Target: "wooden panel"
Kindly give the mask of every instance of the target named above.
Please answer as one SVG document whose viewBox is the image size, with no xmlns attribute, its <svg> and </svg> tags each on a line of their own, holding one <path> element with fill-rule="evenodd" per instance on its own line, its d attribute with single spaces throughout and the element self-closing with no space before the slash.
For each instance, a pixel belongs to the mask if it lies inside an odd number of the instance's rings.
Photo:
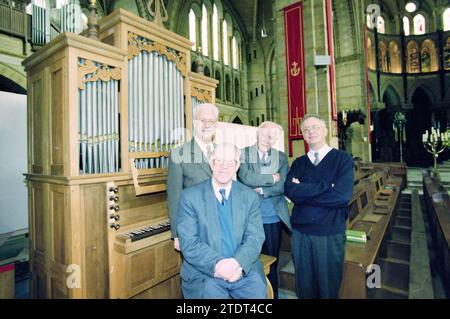
<svg viewBox="0 0 450 319">
<path fill-rule="evenodd" d="M 35 269 L 33 273 L 32 274 L 34 280 L 33 281 L 33 285 L 35 285 L 34 292 L 35 290 L 35 296 L 32 296 L 39 299 L 45 299 L 49 298 L 48 294 L 47 293 L 47 280 L 45 275 L 40 271 L 36 269 Z"/>
<path fill-rule="evenodd" d="M 144 291 L 133 297 L 133 299 L 181 299 L 182 297 L 180 276 L 177 275 L 151 288 Z"/>
<path fill-rule="evenodd" d="M 43 184 L 37 184 L 33 183 L 32 192 L 33 202 L 32 204 L 33 208 L 32 217 L 33 215 L 34 230 L 33 232 L 35 236 L 34 239 L 34 243 L 33 248 L 42 253 L 46 253 L 45 233 L 45 225 L 47 222 L 47 217 L 46 219 L 44 200 L 45 202 L 45 193 L 43 188 Z"/>
<path fill-rule="evenodd" d="M 51 203 L 52 207 L 51 211 L 52 221 L 52 248 L 53 252 L 52 254 L 53 260 L 64 265 L 67 263 L 66 259 L 66 255 L 65 244 L 67 240 L 66 236 L 65 227 L 65 214 L 66 196 L 63 187 L 56 187 L 52 186 L 50 191 Z"/>
<path fill-rule="evenodd" d="M 126 269 L 127 279 L 127 290 L 130 295 L 134 295 L 135 291 L 138 292 L 146 287 L 150 287 L 157 283 L 156 254 L 156 247 L 152 246 L 138 251 L 127 256 L 127 265 Z"/>
<path fill-rule="evenodd" d="M 51 297 L 49 298 L 56 299 L 64 299 L 68 298 L 67 292 L 67 288 L 65 288 L 64 284 L 60 283 L 60 281 L 55 278 L 51 278 Z"/>
<path fill-rule="evenodd" d="M 166 192 L 157 193 L 139 196 L 135 196 L 135 190 L 133 185 L 125 185 L 119 187 L 119 200 L 118 204 L 120 208 L 119 214 L 121 219 L 120 222 L 121 226 L 126 226 L 133 223 L 137 223 L 142 221 L 168 217 L 167 202 L 167 196 Z"/>
<path fill-rule="evenodd" d="M 366 275 L 364 266 L 360 264 L 346 261 L 344 264 L 343 275 L 342 283 L 340 289 L 339 298 L 348 299 L 366 299 Z"/>
<path fill-rule="evenodd" d="M 59 61 L 51 72 L 50 98 L 51 98 L 50 114 L 51 118 L 51 175 L 63 175 L 63 156 L 64 152 L 63 137 L 63 131 L 64 109 L 62 103 L 64 98 L 63 89 L 63 70 Z"/>
<path fill-rule="evenodd" d="M 86 277 L 86 298 L 106 298 L 108 295 L 108 264 L 107 241 L 107 235 L 106 231 L 107 223 L 106 219 L 105 188 L 104 184 L 82 186 L 82 201 L 84 216 L 85 247 L 86 269 L 84 273 Z"/>
<path fill-rule="evenodd" d="M 180 272 L 181 260 L 180 253 L 173 249 L 173 240 L 168 240 L 157 246 L 157 255 L 158 275 L 162 280 L 171 277 Z"/>
<path fill-rule="evenodd" d="M 43 96 L 44 98 L 43 91 L 44 87 L 43 83 L 43 79 L 40 77 L 31 83 L 31 90 L 32 108 L 31 119 L 29 119 L 32 129 L 32 139 L 31 143 L 32 151 L 32 173 L 43 173 L 43 158 L 42 160 L 43 151 L 42 147 L 44 138 L 43 133 L 43 126 L 42 120 L 44 105 Z"/>
</svg>

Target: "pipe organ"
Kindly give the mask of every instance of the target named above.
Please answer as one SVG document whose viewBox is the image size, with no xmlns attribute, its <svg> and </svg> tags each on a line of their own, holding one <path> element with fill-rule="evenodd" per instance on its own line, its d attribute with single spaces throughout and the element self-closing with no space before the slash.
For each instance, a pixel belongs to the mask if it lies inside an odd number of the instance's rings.
<svg viewBox="0 0 450 319">
<path fill-rule="evenodd" d="M 32 43 L 39 44 L 44 44 L 50 41 L 50 10 L 46 1 L 40 0 L 32 0 L 32 16 L 31 20 L 32 26 L 32 31 L 31 35 Z"/>
<path fill-rule="evenodd" d="M 78 34 L 82 31 L 83 27 L 82 13 L 80 5 L 78 0 L 69 0 L 66 4 L 62 5 L 59 11 L 60 27 L 61 32 L 72 32 Z"/>
<path fill-rule="evenodd" d="M 64 0 L 59 8 L 51 8 L 51 2 L 48 0 L 32 0 L 31 7 L 31 31 L 32 29 L 31 38 L 33 44 L 43 45 L 48 42 L 62 32 L 72 32 L 77 34 L 81 32 L 85 23 L 82 18 L 83 15 L 80 7 L 79 0 Z M 56 28 L 53 24 L 57 24 Z"/>
<path fill-rule="evenodd" d="M 99 41 L 67 32 L 61 34 L 23 62 L 28 74 L 28 171 L 26 175 L 29 197 L 30 236 L 31 243 L 30 252 L 33 297 L 50 298 L 172 298 L 181 297 L 179 272 L 181 259 L 170 238 L 166 198 L 167 159 L 172 149 L 189 138 L 192 127 L 192 106 L 201 102 L 214 102 L 216 81 L 189 71 L 191 42 L 156 24 L 140 18 L 122 9 L 118 9 L 99 23 Z"/>
</svg>

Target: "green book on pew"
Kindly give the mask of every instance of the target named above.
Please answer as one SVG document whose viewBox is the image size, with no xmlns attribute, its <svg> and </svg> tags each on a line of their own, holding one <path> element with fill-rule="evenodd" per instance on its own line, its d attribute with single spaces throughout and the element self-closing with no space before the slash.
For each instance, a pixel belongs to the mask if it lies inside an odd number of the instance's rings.
<svg viewBox="0 0 450 319">
<path fill-rule="evenodd" d="M 346 237 L 347 241 L 354 242 L 362 243 L 366 243 L 367 241 L 367 236 L 365 232 L 364 231 L 350 230 L 346 230 Z"/>
</svg>

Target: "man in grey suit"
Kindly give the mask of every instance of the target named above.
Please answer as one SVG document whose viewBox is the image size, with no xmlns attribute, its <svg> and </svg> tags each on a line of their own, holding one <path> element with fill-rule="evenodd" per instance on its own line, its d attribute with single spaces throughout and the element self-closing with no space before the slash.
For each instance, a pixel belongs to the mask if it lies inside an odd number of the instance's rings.
<svg viewBox="0 0 450 319">
<path fill-rule="evenodd" d="M 169 162 L 167 185 L 167 198 L 172 237 L 174 240 L 174 248 L 180 251 L 177 230 L 177 219 L 180 195 L 182 190 L 197 184 L 211 178 L 211 169 L 209 163 L 209 159 L 214 148 L 213 140 L 216 130 L 219 112 L 216 106 L 208 103 L 204 103 L 197 106 L 194 111 L 194 137 L 182 145 L 172 151 Z"/>
<path fill-rule="evenodd" d="M 183 261 L 181 272 L 183 294 L 185 298 L 217 298 L 226 299 L 230 297 L 237 299 L 248 298 L 262 299 L 266 297 L 266 283 L 262 265 L 259 259 L 261 248 L 264 241 L 264 233 L 259 208 L 259 200 L 257 195 L 253 190 L 238 182 L 232 180 L 239 167 L 239 150 L 234 144 L 221 144 L 216 146 L 211 160 L 212 178 L 197 185 L 184 190 L 181 194 L 178 218 L 178 232 Z"/>
<path fill-rule="evenodd" d="M 277 269 L 281 240 L 282 224 L 290 231 L 292 231 L 288 209 L 286 200 L 284 196 L 284 184 L 289 168 L 286 154 L 271 147 L 275 144 L 279 133 L 283 130 L 279 125 L 273 122 L 266 121 L 259 126 L 257 132 L 257 142 L 255 145 L 245 148 L 242 153 L 241 164 L 238 176 L 242 183 L 254 189 L 262 199 L 260 209 L 266 238 L 261 253 L 276 257 L 277 261 L 271 265 L 268 277 L 274 292 L 274 298 L 278 299 L 278 276 Z"/>
</svg>

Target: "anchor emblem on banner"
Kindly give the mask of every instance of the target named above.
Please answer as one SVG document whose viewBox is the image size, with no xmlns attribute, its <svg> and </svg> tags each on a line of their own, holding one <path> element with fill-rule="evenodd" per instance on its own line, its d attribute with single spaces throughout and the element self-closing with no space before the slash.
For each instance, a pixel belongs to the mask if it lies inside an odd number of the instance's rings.
<svg viewBox="0 0 450 319">
<path fill-rule="evenodd" d="M 291 75 L 294 77 L 298 76 L 300 72 L 300 69 L 298 68 L 298 64 L 295 60 L 292 64 L 292 68 L 290 70 Z"/>
</svg>

